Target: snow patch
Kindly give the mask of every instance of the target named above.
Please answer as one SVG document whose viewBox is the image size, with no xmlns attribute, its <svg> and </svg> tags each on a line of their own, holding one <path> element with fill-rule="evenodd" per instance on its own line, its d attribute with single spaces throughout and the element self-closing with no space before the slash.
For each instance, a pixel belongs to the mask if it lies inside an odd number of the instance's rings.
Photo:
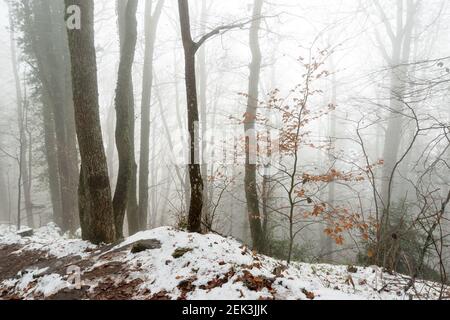
<svg viewBox="0 0 450 320">
<path fill-rule="evenodd" d="M 58 228 L 52 224 L 36 230 L 33 236 L 22 238 L 16 236 L 13 228 L 0 226 L 0 244 L 21 244 L 22 250 L 42 250 L 58 257 L 73 256 L 78 255 L 88 259 L 90 264 L 82 270 L 81 279 L 88 288 L 89 294 L 94 294 L 104 285 L 108 285 L 108 291 L 134 282 L 129 298 L 134 299 L 165 298 L 175 299 L 238 300 L 272 299 L 287 300 L 394 300 L 417 299 L 438 299 L 441 287 L 436 283 L 417 280 L 410 286 L 410 277 L 398 274 L 386 274 L 376 267 L 357 267 L 352 272 L 348 271 L 348 266 L 296 263 L 286 266 L 285 262 L 254 253 L 244 245 L 231 238 L 226 238 L 212 234 L 203 235 L 189 233 L 168 227 L 159 228 L 138 233 L 99 255 L 100 252 L 86 249 L 101 249 L 87 242 L 62 236 Z M 33 294 L 48 297 L 68 287 L 64 277 L 57 274 L 45 274 L 43 269 L 25 272 L 14 279 L 8 279 L 0 283 L 0 290 L 14 288 L 14 292 L 27 298 L 33 298 Z M 161 241 L 161 248 L 151 249 L 131 254 L 130 245 L 138 241 L 152 239 Z M 89 274 L 97 275 L 85 281 Z M 112 265 L 112 272 L 104 272 Z"/>
</svg>

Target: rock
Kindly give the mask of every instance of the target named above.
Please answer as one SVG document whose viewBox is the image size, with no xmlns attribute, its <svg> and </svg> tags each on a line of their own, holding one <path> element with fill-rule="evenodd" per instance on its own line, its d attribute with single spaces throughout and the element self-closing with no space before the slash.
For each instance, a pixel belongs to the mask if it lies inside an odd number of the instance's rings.
<svg viewBox="0 0 450 320">
<path fill-rule="evenodd" d="M 359 270 L 355 267 L 351 265 L 347 267 L 347 271 L 350 273 L 357 273 L 358 271 Z"/>
<path fill-rule="evenodd" d="M 33 233 L 34 235 L 33 229 L 29 228 L 25 228 L 23 229 L 22 229 L 18 231 L 17 230 L 17 235 L 21 236 L 22 237 L 29 237 L 33 236 Z"/>
<path fill-rule="evenodd" d="M 281 265 L 276 266 L 272 272 L 272 274 L 273 274 L 277 277 L 281 277 L 283 272 L 283 271 L 287 270 L 287 266 L 283 265 L 279 264 Z"/>
<path fill-rule="evenodd" d="M 190 252 L 194 249 L 190 248 L 178 248 L 173 252 L 172 257 L 176 258 L 180 258 L 181 257 L 188 252 Z"/>
<path fill-rule="evenodd" d="M 314 293 L 309 291 L 304 288 L 303 287 L 302 292 L 306 297 L 306 298 L 310 300 L 314 300 L 315 299 L 315 295 Z"/>
<path fill-rule="evenodd" d="M 159 240 L 153 239 L 149 239 L 147 240 L 142 240 L 137 242 L 133 244 L 131 249 L 131 253 L 138 253 L 147 250 L 160 249 L 161 247 L 161 243 Z"/>
</svg>

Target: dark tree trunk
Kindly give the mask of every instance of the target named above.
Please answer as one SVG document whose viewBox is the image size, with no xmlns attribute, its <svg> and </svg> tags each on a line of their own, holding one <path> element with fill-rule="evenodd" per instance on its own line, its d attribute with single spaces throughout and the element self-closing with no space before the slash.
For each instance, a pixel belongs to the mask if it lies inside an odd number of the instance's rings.
<svg viewBox="0 0 450 320">
<path fill-rule="evenodd" d="M 96 243 L 112 243 L 115 239 L 114 218 L 107 164 L 103 143 L 99 112 L 96 56 L 94 40 L 94 0 L 65 0 L 66 7 L 77 5 L 81 10 L 81 29 L 68 29 L 69 46 L 71 62 L 73 94 L 76 130 L 81 158 L 82 168 L 80 175 L 79 196 L 80 221 L 83 239 Z"/>
<path fill-rule="evenodd" d="M 136 18 L 137 0 L 128 0 L 125 12 L 123 45 L 121 47 L 120 65 L 119 65 L 115 105 L 116 103 L 116 142 L 119 160 L 119 168 L 115 193 L 113 201 L 115 226 L 117 238 L 123 238 L 123 225 L 125 214 L 128 204 L 130 187 L 131 187 L 133 167 L 134 163 L 133 149 L 131 135 L 135 133 L 131 131 L 130 124 L 134 119 L 134 108 L 132 80 L 132 68 L 137 38 L 137 23 Z M 136 217 L 128 215 L 129 223 L 136 226 Z"/>
<path fill-rule="evenodd" d="M 190 141 L 189 142 L 189 161 L 188 168 L 191 188 L 190 203 L 188 221 L 188 230 L 191 232 L 201 232 L 201 225 L 203 201 L 203 181 L 198 157 L 199 145 L 199 136 L 198 129 L 199 117 L 197 95 L 195 67 L 195 55 L 198 47 L 192 39 L 190 27 L 188 0 L 178 0 L 181 30 L 185 57 L 185 78 L 187 102 L 188 129 Z"/>
<path fill-rule="evenodd" d="M 259 207 L 259 202 L 257 189 L 256 172 L 256 134 L 255 129 L 257 108 L 258 104 L 258 92 L 261 64 L 261 52 L 259 44 L 259 32 L 261 20 L 259 19 L 261 15 L 263 0 L 255 0 L 253 12 L 253 19 L 250 31 L 250 46 L 252 54 L 252 61 L 250 67 L 250 71 L 247 107 L 244 125 L 246 140 L 246 144 L 245 148 L 246 152 L 245 177 L 245 190 L 247 205 L 247 212 L 249 220 L 252 240 L 254 248 L 259 251 L 263 251 L 264 245 L 264 240 L 261 217 Z"/>
</svg>

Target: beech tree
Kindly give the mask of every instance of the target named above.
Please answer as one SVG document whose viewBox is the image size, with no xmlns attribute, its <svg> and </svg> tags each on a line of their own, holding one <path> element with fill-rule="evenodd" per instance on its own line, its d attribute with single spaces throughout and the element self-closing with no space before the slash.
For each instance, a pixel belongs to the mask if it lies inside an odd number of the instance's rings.
<svg viewBox="0 0 450 320">
<path fill-rule="evenodd" d="M 76 129 L 81 160 L 81 164 L 79 188 L 79 213 L 83 239 L 96 243 L 110 243 L 116 239 L 112 199 L 106 159 L 102 136 L 99 111 L 96 54 L 94 40 L 94 0 L 65 0 L 66 10 L 72 6 L 77 6 L 81 11 L 81 28 L 67 28 L 71 61 L 73 95 Z"/>
<path fill-rule="evenodd" d="M 124 26 L 120 56 L 115 104 L 116 108 L 116 144 L 118 152 L 119 162 L 119 168 L 113 201 L 115 226 L 117 238 L 123 238 L 123 227 L 124 219 L 130 197 L 130 191 L 132 180 L 133 166 L 135 166 L 134 157 L 134 102 L 132 78 L 132 67 L 134 59 L 135 49 L 137 38 L 137 28 L 136 13 L 138 0 L 128 0 L 126 6 L 123 25 Z M 136 211 L 133 207 L 128 213 L 128 223 L 133 226 L 132 231 L 136 230 L 137 220 Z"/>
<path fill-rule="evenodd" d="M 192 39 L 188 0 L 178 0 L 178 5 L 181 31 L 185 60 L 185 80 L 187 104 L 188 129 L 189 137 L 189 153 L 188 168 L 190 184 L 190 202 L 188 218 L 188 230 L 191 232 L 201 232 L 201 221 L 203 205 L 203 194 L 204 184 L 201 172 L 200 160 L 199 121 L 199 116 L 196 75 L 196 54 L 200 47 L 210 38 L 217 35 L 236 28 L 242 28 L 247 22 L 220 26 L 201 36 L 197 42 Z"/>
<path fill-rule="evenodd" d="M 257 108 L 259 102 L 258 97 L 260 72 L 261 68 L 261 51 L 259 43 L 259 33 L 261 21 L 260 19 L 263 4 L 263 0 L 255 0 L 253 11 L 253 18 L 250 30 L 250 47 L 252 54 L 252 60 L 250 66 L 250 70 L 247 105 L 244 122 L 245 135 L 246 139 L 245 150 L 246 155 L 245 166 L 245 188 L 247 211 L 253 245 L 256 250 L 260 251 L 264 251 L 264 237 L 262 227 L 262 221 L 259 206 L 259 202 L 256 177 L 256 133 L 255 129 Z"/>
</svg>

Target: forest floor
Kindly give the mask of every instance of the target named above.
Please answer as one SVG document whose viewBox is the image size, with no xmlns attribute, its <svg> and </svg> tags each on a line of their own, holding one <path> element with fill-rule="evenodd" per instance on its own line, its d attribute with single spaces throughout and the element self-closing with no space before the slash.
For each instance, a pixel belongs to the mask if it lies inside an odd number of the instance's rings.
<svg viewBox="0 0 450 320">
<path fill-rule="evenodd" d="M 57 227 L 51 223 L 45 227 L 35 230 L 33 236 L 20 237 L 12 227 L 0 225 L 0 299 L 154 299 L 191 299 L 220 300 L 294 299 L 373 300 L 437 299 L 442 291 L 446 298 L 450 298 L 450 288 L 443 289 L 436 283 L 417 280 L 413 282 L 408 276 L 384 273 L 377 267 L 359 267 L 316 264 L 294 263 L 287 267 L 284 262 L 254 253 L 245 246 L 233 239 L 211 234 L 191 234 L 168 227 L 164 227 L 139 233 L 120 243 L 106 246 L 96 246 L 84 241 L 61 236 Z"/>
</svg>

